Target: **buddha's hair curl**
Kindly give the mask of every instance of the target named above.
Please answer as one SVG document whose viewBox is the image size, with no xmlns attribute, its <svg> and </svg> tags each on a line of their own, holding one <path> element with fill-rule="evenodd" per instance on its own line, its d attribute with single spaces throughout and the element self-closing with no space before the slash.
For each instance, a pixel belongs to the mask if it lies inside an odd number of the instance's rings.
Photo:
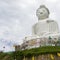
<svg viewBox="0 0 60 60">
<path fill-rule="evenodd" d="M 40 5 L 40 7 L 38 8 L 36 12 L 40 9 L 43 8 L 45 8 L 47 10 L 48 14 L 50 14 L 49 9 L 44 5 Z"/>
</svg>

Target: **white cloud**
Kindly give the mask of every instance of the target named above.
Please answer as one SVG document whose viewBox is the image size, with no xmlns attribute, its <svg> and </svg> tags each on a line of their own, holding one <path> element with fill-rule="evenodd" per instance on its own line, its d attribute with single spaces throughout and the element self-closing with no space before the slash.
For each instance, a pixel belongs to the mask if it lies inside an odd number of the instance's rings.
<svg viewBox="0 0 60 60">
<path fill-rule="evenodd" d="M 58 1 L 59 0 L 45 0 L 48 2 L 54 3 Z"/>
</svg>

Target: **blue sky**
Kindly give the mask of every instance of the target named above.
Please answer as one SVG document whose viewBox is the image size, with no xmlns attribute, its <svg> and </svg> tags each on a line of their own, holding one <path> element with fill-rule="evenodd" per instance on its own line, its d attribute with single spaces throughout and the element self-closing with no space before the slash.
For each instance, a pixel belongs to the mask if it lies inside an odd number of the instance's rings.
<svg viewBox="0 0 60 60">
<path fill-rule="evenodd" d="M 50 18 L 57 21 L 59 25 L 60 28 L 60 0 L 0 0 L 0 48 L 1 46 L 0 50 L 9 51 L 15 50 L 14 49 L 13 45 L 16 44 L 21 44 L 23 42 L 23 38 L 26 36 L 30 36 L 32 33 L 32 25 L 38 21 L 37 17 L 36 16 L 36 9 L 42 4 L 46 5 L 49 9 L 50 11 Z M 5 48 L 2 47 L 6 46 L 5 47 Z"/>
</svg>

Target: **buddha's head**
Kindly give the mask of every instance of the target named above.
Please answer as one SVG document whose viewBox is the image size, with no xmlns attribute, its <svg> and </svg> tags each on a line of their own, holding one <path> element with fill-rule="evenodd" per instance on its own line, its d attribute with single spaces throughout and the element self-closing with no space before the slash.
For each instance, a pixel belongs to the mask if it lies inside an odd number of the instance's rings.
<svg viewBox="0 0 60 60">
<path fill-rule="evenodd" d="M 49 16 L 49 12 L 48 7 L 47 9 L 45 5 L 42 5 L 37 9 L 36 14 L 38 18 L 38 20 L 42 20 L 48 18 Z"/>
</svg>

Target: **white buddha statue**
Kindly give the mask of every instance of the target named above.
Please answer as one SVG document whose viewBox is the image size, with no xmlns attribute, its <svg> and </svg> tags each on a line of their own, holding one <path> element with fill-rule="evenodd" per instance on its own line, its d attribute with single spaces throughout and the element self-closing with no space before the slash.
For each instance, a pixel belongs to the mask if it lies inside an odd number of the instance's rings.
<svg viewBox="0 0 60 60">
<path fill-rule="evenodd" d="M 32 33 L 33 35 L 42 36 L 50 34 L 58 34 L 59 32 L 59 30 L 57 22 L 53 20 L 49 19 L 49 15 L 50 13 L 48 9 L 48 8 L 45 7 L 45 5 L 42 5 L 37 9 L 36 14 L 38 18 L 38 22 L 35 24 L 33 26 L 32 31 L 33 29 Z"/>
<path fill-rule="evenodd" d="M 51 13 L 49 12 L 48 8 L 46 8 L 44 5 L 42 5 L 37 9 L 36 14 L 38 18 L 38 22 L 37 23 L 33 25 L 32 29 L 33 31 L 32 31 L 32 34 L 33 34 L 32 36 L 28 36 L 24 38 L 24 40 L 22 45 L 22 50 L 24 46 L 24 49 L 36 48 L 36 47 L 40 47 L 40 46 L 48 46 L 49 44 L 50 46 L 56 46 L 58 44 L 56 43 L 58 40 L 60 40 L 60 33 L 59 33 L 59 28 L 58 28 L 58 25 L 56 21 L 54 21 L 55 20 L 49 19 L 49 14 Z M 55 42 L 55 44 L 53 42 Z M 60 45 L 60 43 L 58 43 Z M 51 39 L 52 38 L 52 39 Z M 50 40 L 49 39 L 50 39 Z M 49 42 L 50 41 L 50 42 Z"/>
</svg>

